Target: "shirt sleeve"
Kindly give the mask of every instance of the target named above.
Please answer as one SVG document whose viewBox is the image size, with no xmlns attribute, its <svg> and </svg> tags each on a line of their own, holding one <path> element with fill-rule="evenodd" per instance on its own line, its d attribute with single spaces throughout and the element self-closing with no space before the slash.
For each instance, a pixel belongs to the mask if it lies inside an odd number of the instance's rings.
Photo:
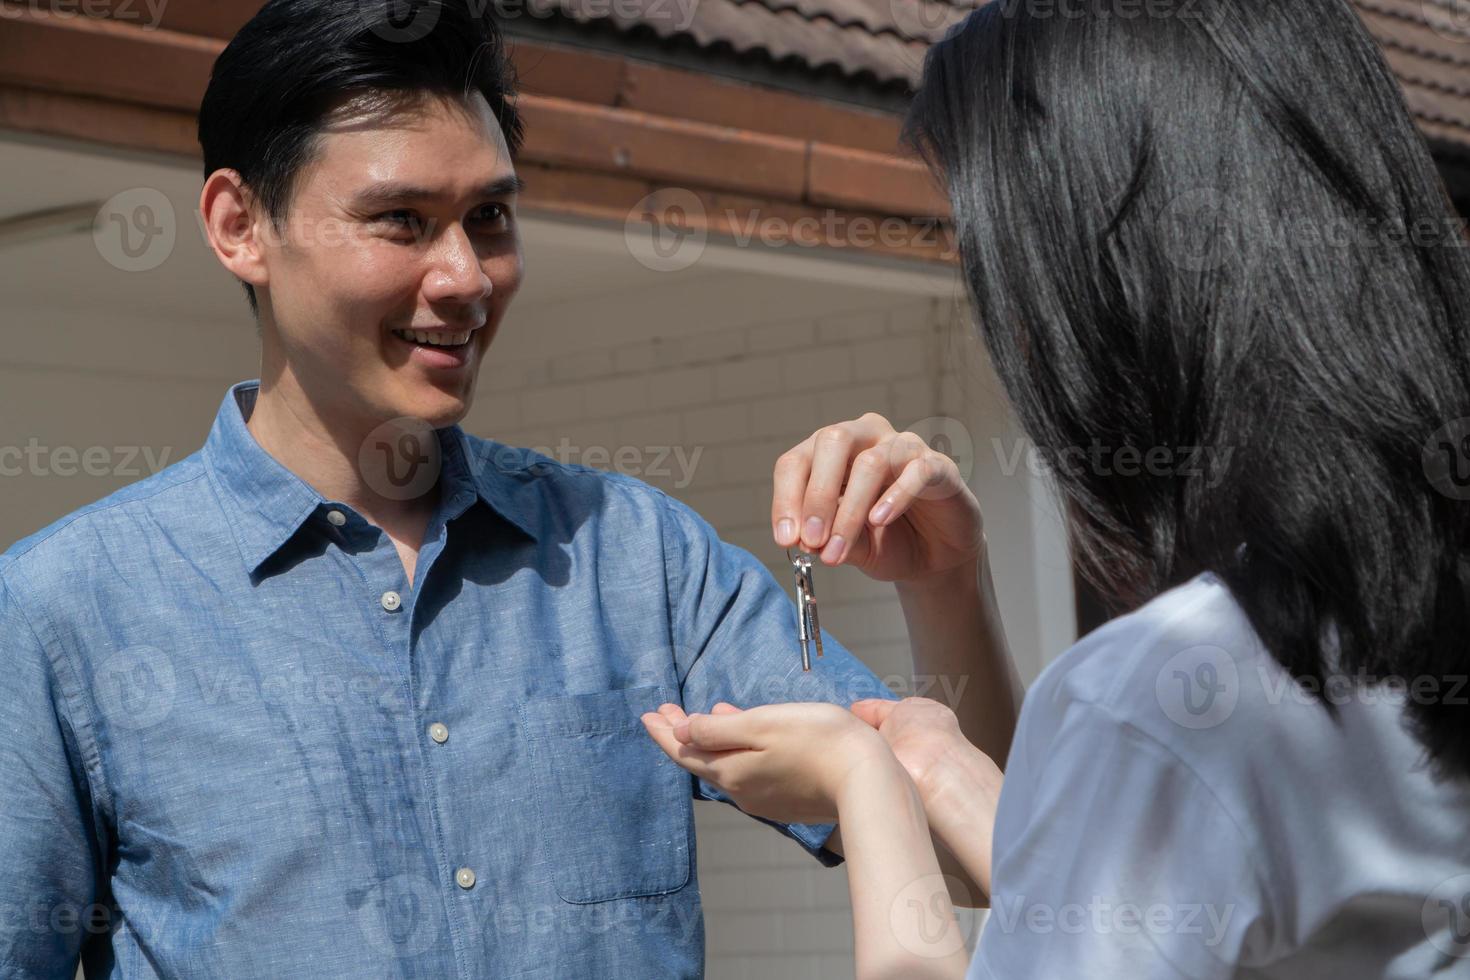
<svg viewBox="0 0 1470 980">
<path fill-rule="evenodd" d="M 1252 859 L 1256 849 L 1206 783 L 1165 746 L 1095 704 L 1074 701 L 1042 719 L 1024 714 L 1006 771 L 993 834 L 993 900 L 969 974 L 970 980 L 1007 980 L 1014 977 L 1112 977 L 1209 980 L 1236 976 L 1236 964 L 1267 921 L 1267 891 Z"/>
<path fill-rule="evenodd" d="M 707 712 L 721 700 L 743 708 L 772 703 L 824 701 L 844 706 L 865 698 L 898 698 L 875 674 L 823 629 L 823 657 L 813 651 L 811 672 L 801 671 L 795 602 L 751 553 L 721 540 L 711 526 L 688 506 L 660 491 L 664 509 L 664 550 L 674 645 L 680 671 L 684 708 L 691 712 Z M 786 824 L 754 817 L 792 838 L 827 867 L 842 863 L 842 857 L 822 847 L 836 824 Z M 721 790 L 702 779 L 695 779 L 695 797 L 734 805 Z"/>
<path fill-rule="evenodd" d="M 73 980 L 84 939 L 95 936 L 105 943 L 108 923 L 97 921 L 99 855 L 94 844 L 87 783 L 46 651 L 5 582 L 0 577 L 0 654 L 6 679 L 0 687 L 0 917 L 0 976 L 44 980 Z"/>
</svg>

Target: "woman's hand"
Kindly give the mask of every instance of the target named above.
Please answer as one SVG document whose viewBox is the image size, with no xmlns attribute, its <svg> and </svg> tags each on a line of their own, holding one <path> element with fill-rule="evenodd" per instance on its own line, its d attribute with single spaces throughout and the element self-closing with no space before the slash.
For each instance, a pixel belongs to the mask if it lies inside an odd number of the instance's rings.
<svg viewBox="0 0 1470 980">
<path fill-rule="evenodd" d="M 650 735 L 670 757 L 689 772 L 718 786 L 746 813 L 785 823 L 832 823 L 838 819 L 839 804 L 857 774 L 869 775 L 874 767 L 900 768 L 880 734 L 850 711 L 829 703 L 795 703 L 768 705 L 742 710 L 722 702 L 709 714 L 686 715 L 678 705 L 667 704 L 641 717 Z"/>
<path fill-rule="evenodd" d="M 778 458 L 775 466 L 772 523 L 776 544 L 819 553 L 826 565 L 850 563 L 876 580 L 898 582 L 925 580 L 958 569 L 970 572 L 983 554 L 985 541 L 981 508 L 951 458 L 934 450 L 915 432 L 897 432 L 881 414 L 869 413 L 858 419 L 826 426 Z"/>
<path fill-rule="evenodd" d="M 882 735 L 896 758 L 903 766 L 922 793 L 933 780 L 940 765 L 962 745 L 968 745 L 953 711 L 942 703 L 928 698 L 912 697 L 898 701 L 879 699 L 865 699 L 852 703 L 850 711 Z"/>
<path fill-rule="evenodd" d="M 725 790 L 744 812 L 782 822 L 821 823 L 840 821 L 853 915 L 857 977 L 962 977 L 969 958 L 939 868 L 918 792 L 877 731 L 846 708 L 824 703 L 790 703 L 739 709 L 721 702 L 707 715 L 686 716 L 679 706 L 667 703 L 641 717 L 651 736 L 679 765 Z"/>
<path fill-rule="evenodd" d="M 867 699 L 852 703 L 851 712 L 880 733 L 901 765 L 905 768 L 919 792 L 931 829 L 947 847 L 966 874 L 988 896 L 991 886 L 991 839 L 1004 776 L 993 760 L 964 737 L 953 711 L 941 703 L 927 698 L 909 698 L 899 701 Z"/>
</svg>

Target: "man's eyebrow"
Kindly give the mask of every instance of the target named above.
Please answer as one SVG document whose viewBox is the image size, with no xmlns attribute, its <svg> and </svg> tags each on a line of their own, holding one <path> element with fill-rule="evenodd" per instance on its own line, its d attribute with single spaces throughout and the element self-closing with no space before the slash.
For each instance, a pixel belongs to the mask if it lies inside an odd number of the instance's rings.
<svg viewBox="0 0 1470 980">
<path fill-rule="evenodd" d="M 354 205 L 363 209 L 367 209 L 405 201 L 431 199 L 437 196 L 436 192 L 430 189 L 407 183 L 395 181 L 388 181 L 373 185 L 354 195 L 352 199 Z M 498 198 L 522 193 L 526 183 L 519 175 L 511 174 L 490 181 L 477 187 L 474 192 L 477 198 Z"/>
</svg>

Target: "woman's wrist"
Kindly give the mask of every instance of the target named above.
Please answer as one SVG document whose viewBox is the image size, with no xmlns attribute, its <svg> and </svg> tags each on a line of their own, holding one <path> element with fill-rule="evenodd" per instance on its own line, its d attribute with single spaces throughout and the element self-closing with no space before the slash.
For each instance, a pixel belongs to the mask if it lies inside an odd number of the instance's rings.
<svg viewBox="0 0 1470 980">
<path fill-rule="evenodd" d="M 1006 640 L 986 547 L 982 546 L 976 558 L 929 579 L 898 583 L 898 595 L 910 638 L 914 677 L 932 692 L 929 696 L 952 709 L 965 738 L 997 761 L 1007 758 L 1023 691 Z"/>
<path fill-rule="evenodd" d="M 915 785 L 933 831 L 988 894 L 990 889 L 990 845 L 1003 775 L 991 759 L 957 733 L 937 760 L 921 774 Z"/>
<path fill-rule="evenodd" d="M 951 600 L 957 597 L 972 597 L 979 596 L 981 571 L 987 560 L 987 549 L 983 547 L 978 555 L 953 567 L 918 578 L 902 579 L 894 582 L 900 597 L 918 600 Z"/>
<path fill-rule="evenodd" d="M 857 808 L 865 809 L 874 804 L 882 805 L 894 799 L 896 794 L 912 794 L 916 801 L 921 799 L 908 773 L 894 755 L 881 735 L 875 729 L 867 728 L 867 734 L 858 734 L 855 738 L 857 745 L 851 755 L 845 776 L 834 792 L 840 822 Z"/>
</svg>

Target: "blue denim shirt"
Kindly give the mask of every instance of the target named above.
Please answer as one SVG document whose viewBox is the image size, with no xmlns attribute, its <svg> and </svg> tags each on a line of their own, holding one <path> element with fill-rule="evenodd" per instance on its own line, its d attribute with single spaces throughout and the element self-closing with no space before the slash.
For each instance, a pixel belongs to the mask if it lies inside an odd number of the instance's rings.
<svg viewBox="0 0 1470 980">
<path fill-rule="evenodd" d="M 457 426 L 436 430 L 442 452 L 441 491 L 410 586 L 391 538 L 343 503 L 323 498 L 263 450 L 245 426 L 259 386 L 254 380 L 231 387 L 201 451 L 22 540 L 0 556 L 0 977 L 70 977 L 80 952 L 89 978 L 495 978 L 691 977 L 703 973 L 704 933 L 697 883 L 692 798 L 729 800 L 661 755 L 638 718 L 666 700 L 704 711 L 715 704 L 894 696 L 831 636 L 809 675 L 800 671 L 793 602 L 753 555 L 723 542 L 690 508 L 645 483 L 470 436 Z M 832 826 L 773 825 L 829 866 L 841 859 L 821 847 Z"/>
</svg>

